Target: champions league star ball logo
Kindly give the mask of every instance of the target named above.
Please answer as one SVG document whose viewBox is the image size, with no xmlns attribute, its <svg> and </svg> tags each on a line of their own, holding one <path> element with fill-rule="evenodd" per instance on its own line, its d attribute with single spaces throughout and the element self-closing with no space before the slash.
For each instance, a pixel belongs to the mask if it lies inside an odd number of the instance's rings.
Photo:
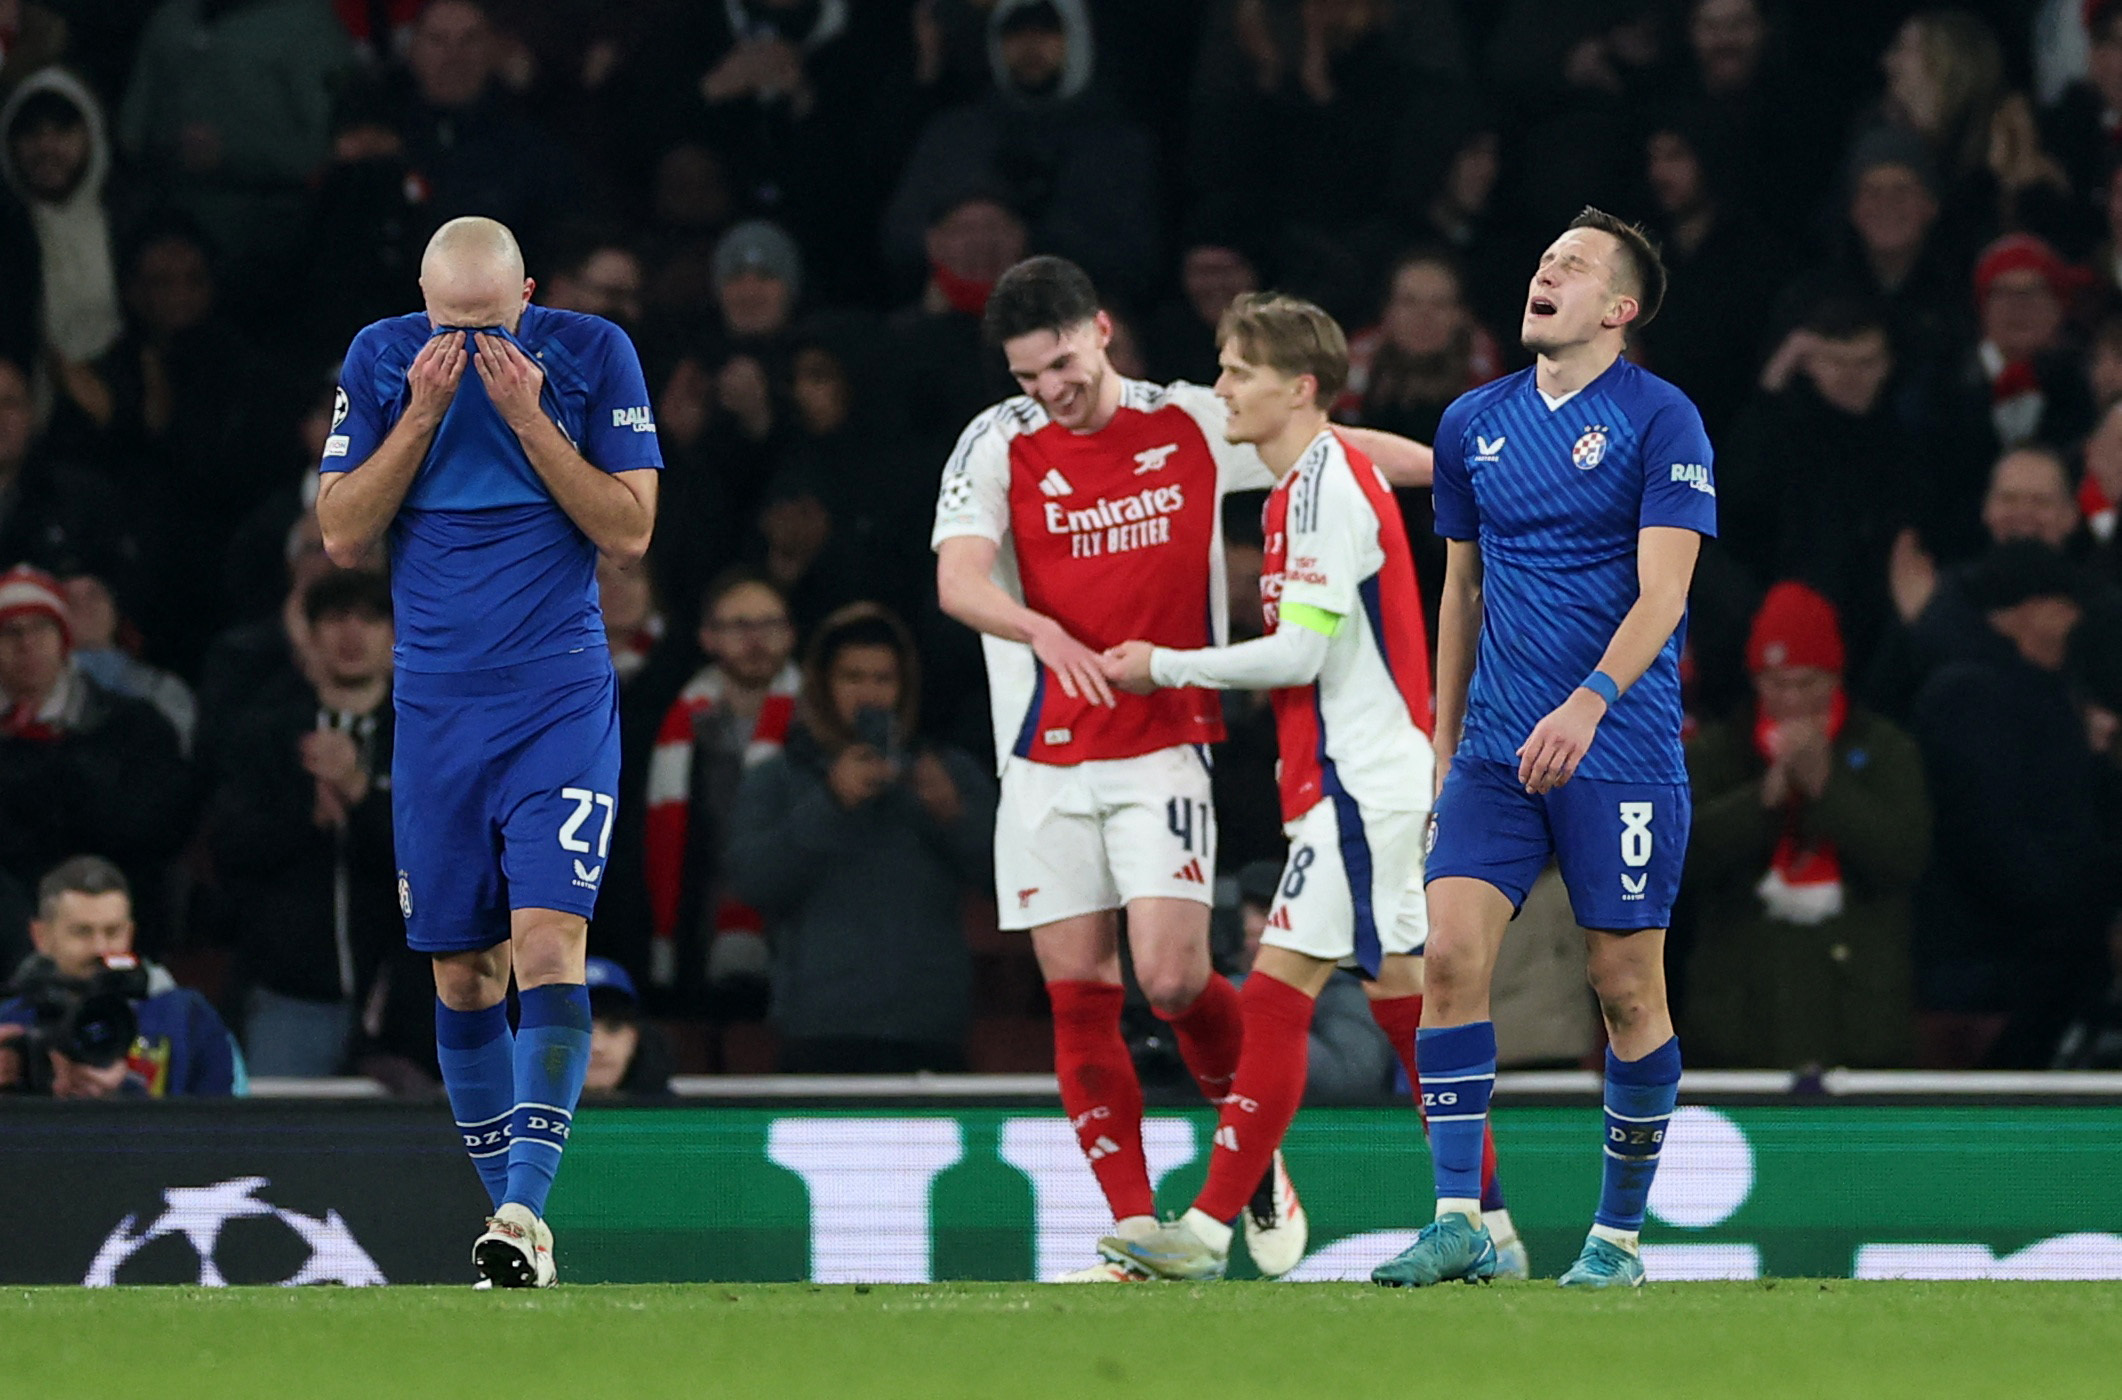
<svg viewBox="0 0 2122 1400">
<path fill-rule="evenodd" d="M 125 1262 L 154 1242 L 168 1236 L 182 1236 L 197 1259 L 199 1286 L 229 1286 L 215 1257 L 223 1230 L 232 1220 L 269 1219 L 292 1234 L 292 1242 L 306 1250 L 306 1259 L 290 1276 L 277 1281 L 286 1286 L 333 1283 L 348 1286 L 384 1285 L 388 1280 L 353 1235 L 338 1211 L 328 1209 L 321 1219 L 274 1206 L 255 1197 L 270 1182 L 266 1177 L 246 1176 L 202 1187 L 172 1187 L 164 1190 L 165 1209 L 143 1231 L 133 1232 L 139 1216 L 128 1213 L 103 1243 L 82 1282 L 87 1287 L 114 1287 Z"/>
<path fill-rule="evenodd" d="M 1572 447 L 1572 462 L 1580 470 L 1590 470 L 1598 466 L 1603 459 L 1607 446 L 1607 427 L 1603 425 L 1593 425 L 1587 427 Z"/>
<path fill-rule="evenodd" d="M 402 918 L 408 919 L 412 918 L 412 898 L 409 877 L 402 869 L 397 876 L 397 895 Z"/>
</svg>

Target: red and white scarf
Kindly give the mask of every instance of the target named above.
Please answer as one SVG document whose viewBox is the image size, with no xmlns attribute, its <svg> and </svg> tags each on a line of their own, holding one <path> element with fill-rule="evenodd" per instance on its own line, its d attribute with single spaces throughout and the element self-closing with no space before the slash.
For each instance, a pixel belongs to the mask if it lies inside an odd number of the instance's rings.
<svg viewBox="0 0 2122 1400">
<path fill-rule="evenodd" d="M 1832 840 L 1801 842 L 1798 829 L 1808 798 L 1794 791 L 1784 806 L 1784 827 L 1771 858 L 1770 868 L 1755 888 L 1770 918 L 1807 927 L 1822 923 L 1844 912 L 1845 893 L 1838 853 Z M 1755 749 L 1771 765 L 1778 757 L 1777 722 L 1758 714 L 1754 732 Z M 1848 701 L 1838 686 L 1832 700 L 1826 728 L 1830 745 L 1837 741 L 1847 720 Z"/>
<path fill-rule="evenodd" d="M 2089 531 L 2098 542 L 2105 544 L 2115 536 L 2118 516 L 2117 502 L 2110 498 L 2097 477 L 2088 470 L 2080 485 L 2077 499 L 2080 512 Z"/>
<path fill-rule="evenodd" d="M 1990 385 L 1992 423 L 2001 445 L 2008 449 L 2017 447 L 2033 438 L 2039 430 L 2045 406 L 2045 395 L 2031 360 L 2008 361 L 1994 344 L 1986 340 L 1979 345 L 1978 356 Z"/>
<path fill-rule="evenodd" d="M 692 792 L 698 722 L 725 702 L 729 683 L 718 665 L 710 665 L 696 674 L 667 711 L 660 726 L 648 769 L 646 798 L 645 865 L 652 921 L 651 981 L 665 987 L 676 981 L 677 921 L 684 888 L 685 862 L 690 837 Z M 794 716 L 801 674 L 790 664 L 775 678 L 763 700 L 741 763 L 747 768 L 782 751 Z M 765 924 L 756 910 L 724 898 L 716 912 L 715 930 L 760 934 Z"/>
</svg>

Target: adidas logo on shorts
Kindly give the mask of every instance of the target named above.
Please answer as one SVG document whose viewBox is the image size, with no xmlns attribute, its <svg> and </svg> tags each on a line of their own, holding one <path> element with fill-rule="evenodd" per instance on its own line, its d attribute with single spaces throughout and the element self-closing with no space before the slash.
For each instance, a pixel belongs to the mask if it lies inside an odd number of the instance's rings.
<svg viewBox="0 0 2122 1400">
<path fill-rule="evenodd" d="M 1293 928 L 1287 905 L 1279 905 L 1271 913 L 1266 923 L 1266 927 L 1285 931 L 1289 931 Z"/>
<path fill-rule="evenodd" d="M 1170 878 L 1179 881 L 1200 884 L 1207 883 L 1199 859 L 1191 859 Z"/>
</svg>

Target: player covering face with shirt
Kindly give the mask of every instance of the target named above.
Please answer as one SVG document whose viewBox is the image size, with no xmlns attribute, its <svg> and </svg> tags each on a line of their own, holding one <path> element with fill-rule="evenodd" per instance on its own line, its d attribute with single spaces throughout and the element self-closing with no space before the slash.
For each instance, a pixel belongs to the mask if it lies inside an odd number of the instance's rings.
<svg viewBox="0 0 2122 1400">
<path fill-rule="evenodd" d="M 473 1248 L 478 1272 L 493 1286 L 545 1286 L 555 1279 L 551 1235 L 542 1218 L 591 1055 L 585 936 L 608 856 L 619 772 L 617 688 L 594 581 L 598 553 L 638 563 L 652 531 L 660 455 L 638 359 L 623 331 L 599 318 L 535 306 L 514 237 L 496 221 L 464 217 L 437 230 L 422 261 L 424 311 L 367 326 L 348 349 L 316 507 L 327 551 L 346 564 L 389 537 L 396 622 L 392 801 L 399 901 L 411 946 L 434 957 L 438 1057 L 459 1131 L 496 1208 Z M 520 1022 L 511 1028 L 505 1000 L 512 975 L 519 992 Z"/>
<path fill-rule="evenodd" d="M 1255 447 L 1277 482 L 1265 505 L 1261 591 L 1267 634 L 1236 645 L 1186 651 L 1131 639 L 1102 658 L 1107 678 L 1127 693 L 1182 685 L 1269 690 L 1277 722 L 1283 819 L 1291 847 L 1257 961 L 1243 988 L 1244 1046 L 1232 1092 L 1223 1102 L 1206 1185 L 1186 1215 L 1141 1238 L 1110 1237 L 1100 1243 L 1108 1259 L 1151 1276 L 1182 1279 L 1220 1278 L 1246 1191 L 1275 1151 L 1302 1098 L 1314 1001 L 1340 964 L 1360 970 L 1375 1017 L 1414 1078 L 1415 1036 L 1423 1001 L 1422 948 L 1427 928 L 1420 878 L 1432 777 L 1429 664 L 1423 613 L 1401 515 L 1388 484 L 1364 454 L 1329 424 L 1326 410 L 1347 380 L 1348 352 L 1342 329 L 1320 308 L 1292 298 L 1259 293 L 1239 298 L 1222 319 L 1217 394 L 1227 409 L 1226 436 Z M 1487 1216 L 1500 1233 L 1508 1224 L 1490 1167 Z M 1522 1245 L 1506 1235 L 1514 1272 L 1525 1273 Z"/>
<path fill-rule="evenodd" d="M 1428 878 L 1427 998 L 1417 1047 L 1433 1141 L 1438 1216 L 1409 1249 L 1374 1272 L 1377 1282 L 1407 1286 L 1494 1276 L 1497 1253 L 1478 1198 L 1479 1148 L 1497 1061 L 1488 990 L 1500 942 L 1535 878 L 1554 859 L 1588 942 L 1590 977 L 1608 1029 L 1602 1192 L 1589 1239 L 1562 1284 L 1598 1287 L 1641 1284 L 1638 1232 L 1680 1079 L 1680 1058 L 1664 991 L 1663 946 L 1690 824 L 1678 671 L 1689 583 L 1702 537 L 1716 532 L 1712 456 L 1697 410 L 1677 389 L 1621 358 L 1627 331 L 1656 313 L 1666 274 L 1641 231 L 1589 208 L 1545 251 L 1529 287 L 1521 334 L 1537 365 L 1463 395 L 1444 413 L 1436 445 L 1436 530 L 1450 542 L 1440 617 L 1436 743 L 1439 788 Z"/>
</svg>

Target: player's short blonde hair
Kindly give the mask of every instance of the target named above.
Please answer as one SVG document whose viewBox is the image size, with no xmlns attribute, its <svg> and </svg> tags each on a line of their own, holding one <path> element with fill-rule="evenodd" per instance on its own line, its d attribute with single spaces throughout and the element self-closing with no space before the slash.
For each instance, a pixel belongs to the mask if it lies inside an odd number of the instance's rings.
<svg viewBox="0 0 2122 1400">
<path fill-rule="evenodd" d="M 1247 293 L 1234 299 L 1222 316 L 1217 333 L 1218 349 L 1229 345 L 1250 364 L 1269 366 L 1285 376 L 1311 375 L 1316 382 L 1314 403 L 1321 408 L 1331 406 L 1347 384 L 1349 353 L 1345 334 L 1333 317 L 1314 303 L 1279 293 Z"/>
</svg>

